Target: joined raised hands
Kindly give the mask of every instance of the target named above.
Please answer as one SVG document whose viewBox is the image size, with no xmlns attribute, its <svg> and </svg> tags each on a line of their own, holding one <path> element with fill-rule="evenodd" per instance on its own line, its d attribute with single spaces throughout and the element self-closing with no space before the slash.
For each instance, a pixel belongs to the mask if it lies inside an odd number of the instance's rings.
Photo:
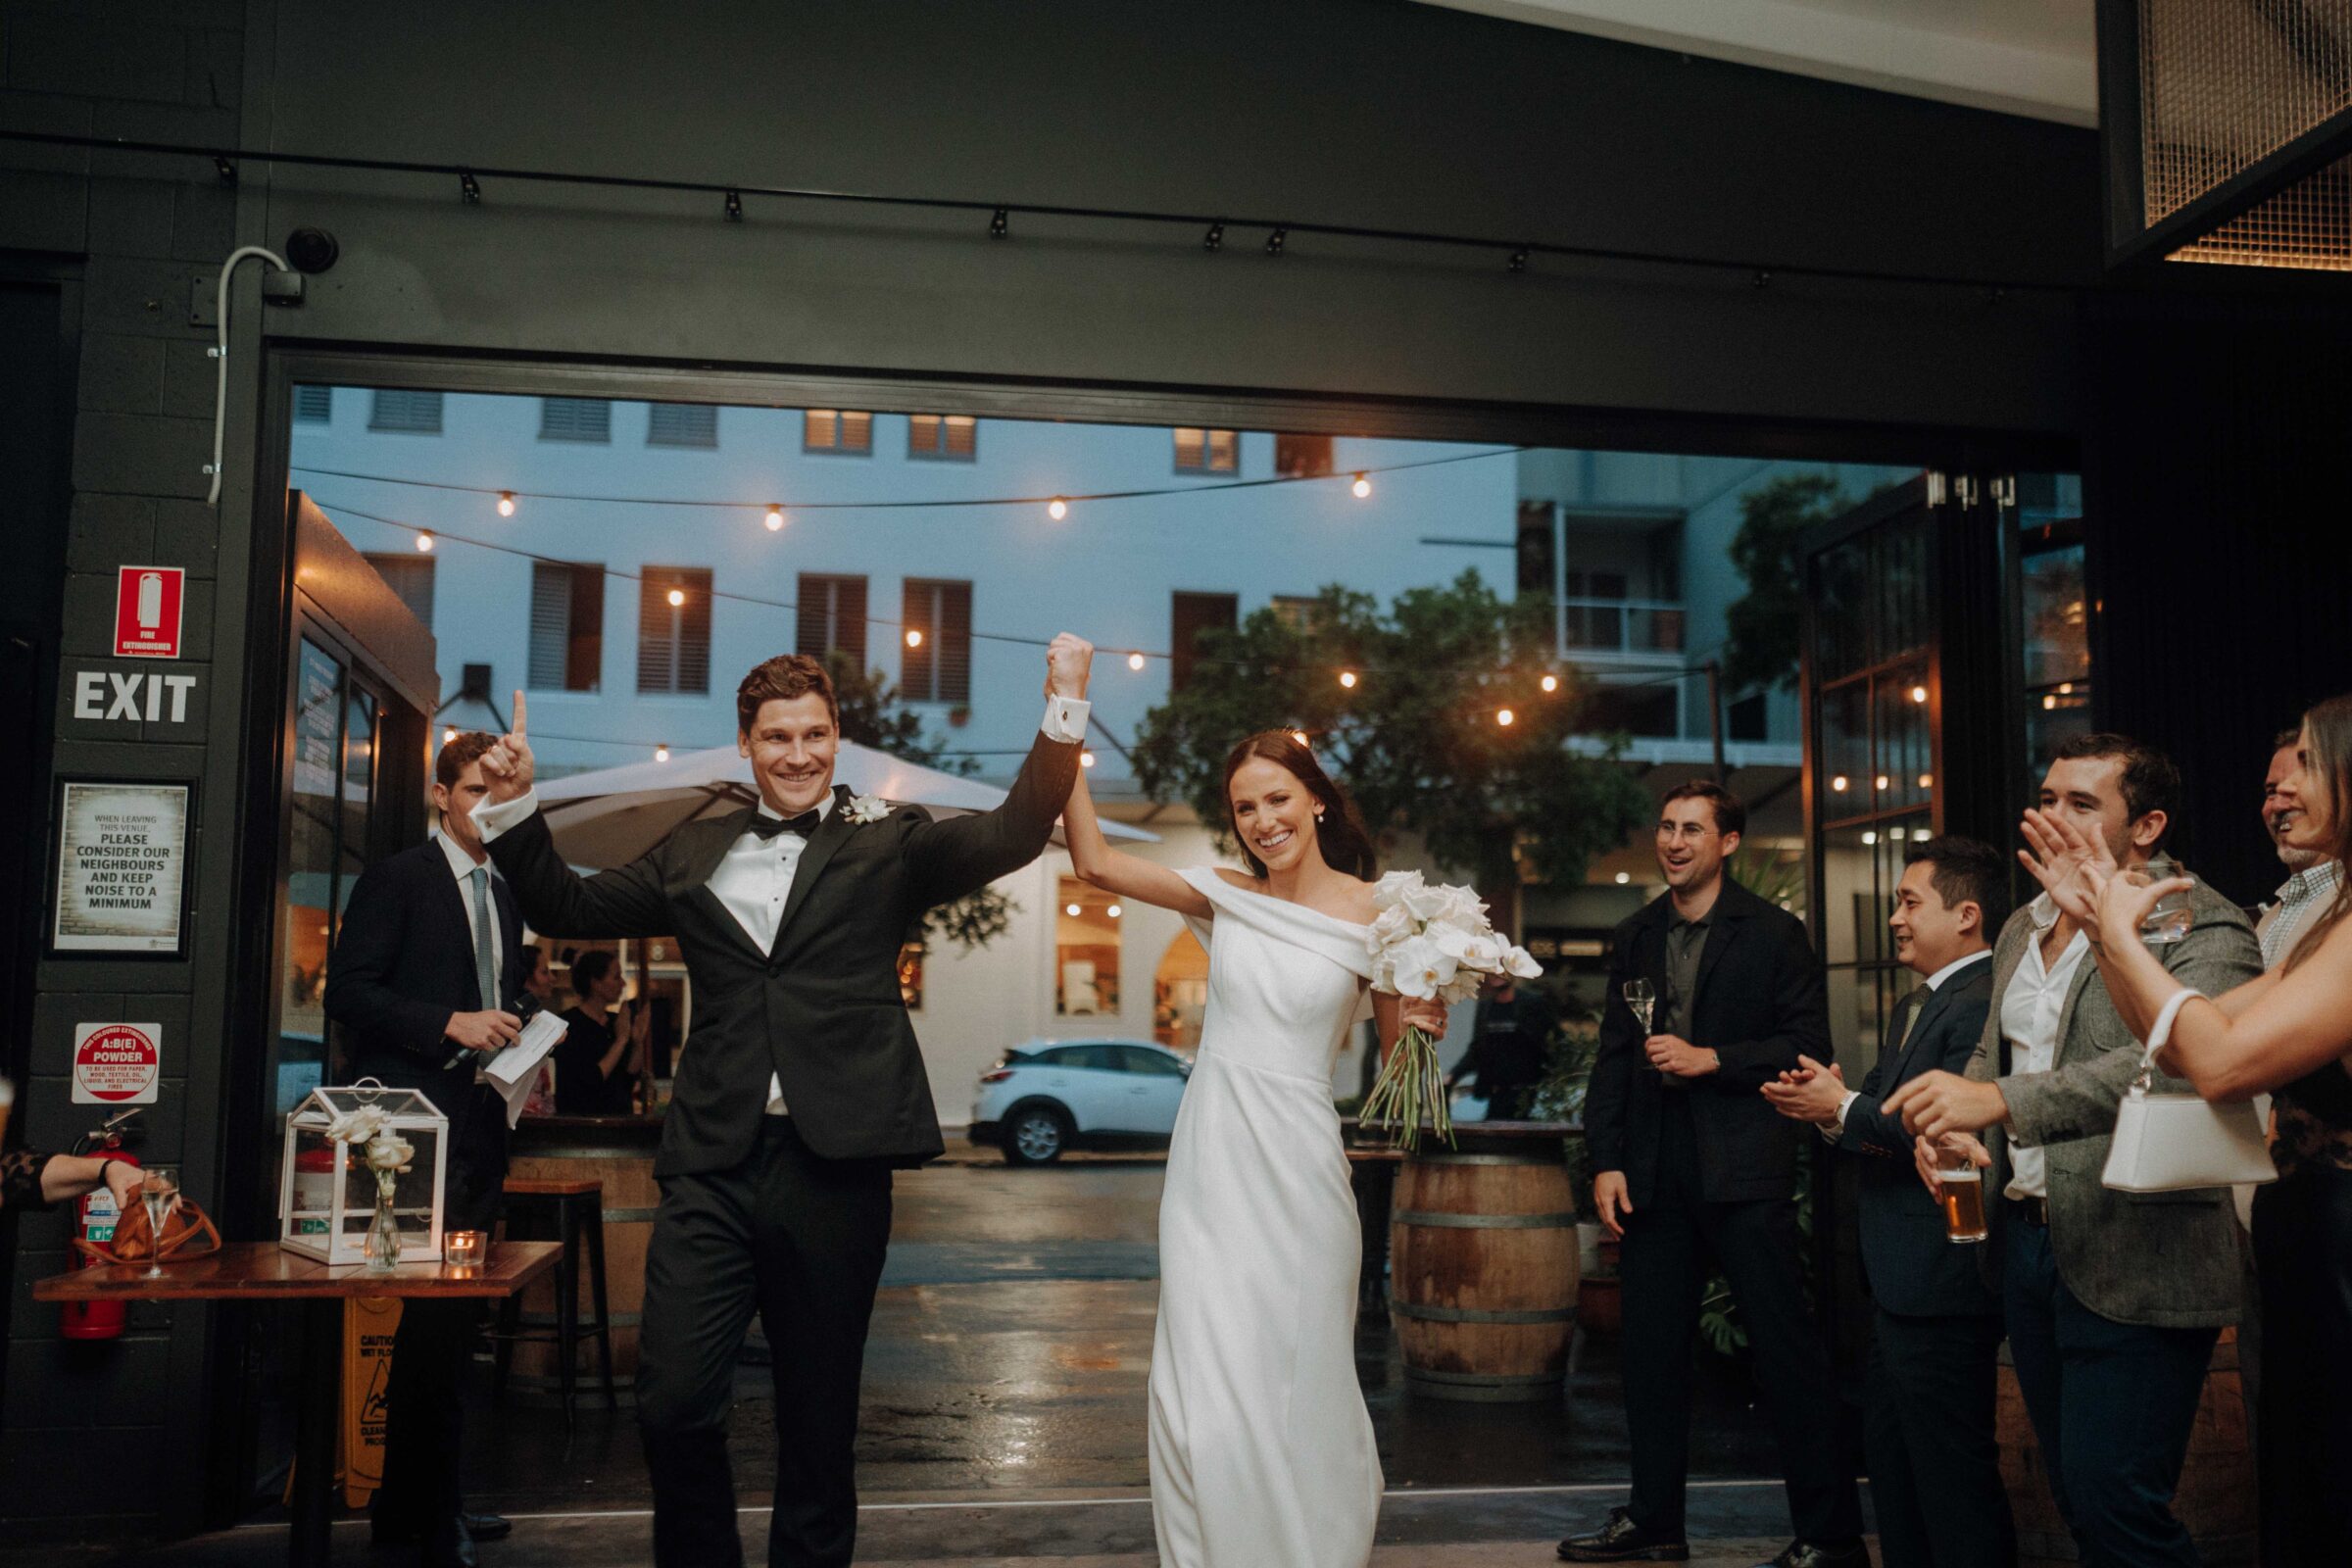
<svg viewBox="0 0 2352 1568">
<path fill-rule="evenodd" d="M 1047 652 L 1046 695 L 1075 700 L 1085 698 L 1094 648 L 1091 643 L 1071 633 L 1061 632 L 1054 638 Z"/>
<path fill-rule="evenodd" d="M 514 693 L 513 728 L 487 751 L 480 760 L 489 795 L 494 804 L 517 800 L 531 789 L 534 773 L 534 760 L 526 736 L 526 693 L 518 688 Z"/>
</svg>

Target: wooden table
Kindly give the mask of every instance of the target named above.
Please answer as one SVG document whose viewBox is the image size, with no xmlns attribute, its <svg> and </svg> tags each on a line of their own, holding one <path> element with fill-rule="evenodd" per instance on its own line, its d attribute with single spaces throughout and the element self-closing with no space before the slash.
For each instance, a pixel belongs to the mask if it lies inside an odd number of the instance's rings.
<svg viewBox="0 0 2352 1568">
<path fill-rule="evenodd" d="M 299 1370 L 301 1380 L 289 1559 L 298 1568 L 321 1568 L 328 1562 L 341 1375 L 342 1302 L 354 1298 L 504 1298 L 553 1268 L 561 1252 L 560 1243 L 527 1242 L 495 1244 L 475 1277 L 456 1279 L 439 1263 L 405 1264 L 388 1273 L 369 1273 L 357 1264 L 331 1267 L 270 1243 L 231 1243 L 210 1256 L 167 1264 L 161 1276 L 150 1275 L 146 1263 L 92 1266 L 35 1282 L 34 1299 L 59 1302 L 104 1300 L 290 1301 L 301 1303 L 303 1318 Z"/>
</svg>

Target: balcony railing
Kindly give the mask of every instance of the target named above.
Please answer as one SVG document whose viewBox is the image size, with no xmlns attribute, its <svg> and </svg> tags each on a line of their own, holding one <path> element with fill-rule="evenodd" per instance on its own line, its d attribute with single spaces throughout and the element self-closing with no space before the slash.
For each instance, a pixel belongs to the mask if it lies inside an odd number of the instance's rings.
<svg viewBox="0 0 2352 1568">
<path fill-rule="evenodd" d="M 1571 598 L 1558 602 L 1561 657 L 1681 658 L 1687 647 L 1687 616 L 1684 605 L 1674 602 Z"/>
</svg>

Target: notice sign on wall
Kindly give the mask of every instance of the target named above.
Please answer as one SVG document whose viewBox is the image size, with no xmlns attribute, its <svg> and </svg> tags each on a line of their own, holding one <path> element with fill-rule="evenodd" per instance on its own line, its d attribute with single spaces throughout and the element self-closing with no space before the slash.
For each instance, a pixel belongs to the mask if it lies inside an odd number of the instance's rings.
<svg viewBox="0 0 2352 1568">
<path fill-rule="evenodd" d="M 117 657 L 180 658 L 184 568 L 124 565 L 119 568 L 118 604 L 114 653 Z"/>
<path fill-rule="evenodd" d="M 63 785 L 61 843 L 53 948 L 57 952 L 110 952 L 129 954 L 175 954 L 181 949 L 189 786 L 181 784 L 68 782 Z"/>
<path fill-rule="evenodd" d="M 77 1024 L 73 1061 L 73 1103 L 155 1103 L 161 1063 L 161 1025 L 154 1023 Z"/>
</svg>

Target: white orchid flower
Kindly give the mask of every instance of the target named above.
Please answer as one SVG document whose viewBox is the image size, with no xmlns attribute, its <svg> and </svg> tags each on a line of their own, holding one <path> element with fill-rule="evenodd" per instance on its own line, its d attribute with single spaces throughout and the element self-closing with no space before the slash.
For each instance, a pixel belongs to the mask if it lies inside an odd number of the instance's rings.
<svg viewBox="0 0 2352 1568">
<path fill-rule="evenodd" d="M 1435 998 L 1440 990 L 1454 979 L 1458 966 L 1455 960 L 1426 937 L 1414 937 L 1396 945 L 1389 953 L 1394 965 L 1393 987 L 1397 995 L 1418 1000 Z"/>
<path fill-rule="evenodd" d="M 1503 968 L 1514 978 L 1531 980 L 1538 978 L 1543 974 L 1542 967 L 1525 949 L 1511 945 L 1504 954 Z"/>
</svg>

